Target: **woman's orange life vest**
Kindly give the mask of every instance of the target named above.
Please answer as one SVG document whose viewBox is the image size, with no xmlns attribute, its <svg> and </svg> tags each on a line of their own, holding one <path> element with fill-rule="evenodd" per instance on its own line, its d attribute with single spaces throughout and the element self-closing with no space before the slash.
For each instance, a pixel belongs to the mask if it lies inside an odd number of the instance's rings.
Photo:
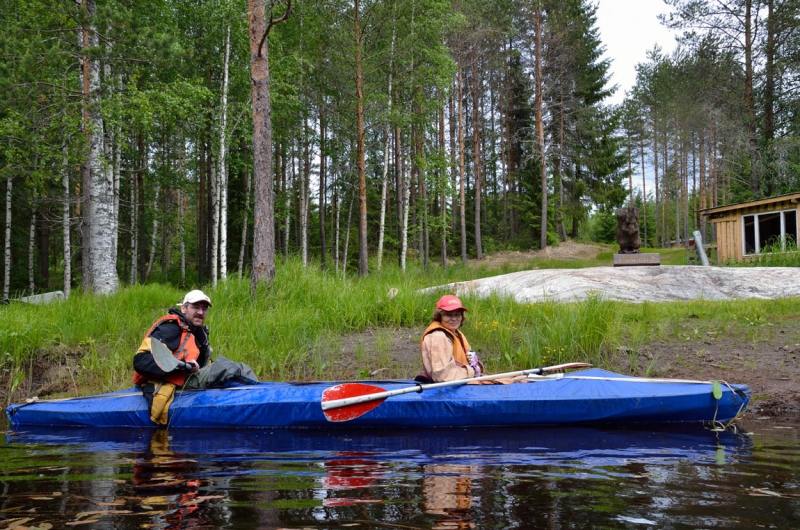
<svg viewBox="0 0 800 530">
<path fill-rule="evenodd" d="M 168 314 L 155 322 L 147 332 L 136 354 L 151 351 L 150 336 L 157 326 L 165 322 L 172 321 L 176 322 L 181 330 L 181 334 L 178 348 L 172 353 L 178 360 L 185 361 L 197 361 L 200 356 L 200 351 L 196 343 L 194 336 L 186 322 L 177 315 Z M 180 386 L 184 384 L 188 376 L 188 372 L 175 372 L 164 377 L 164 381 Z M 148 378 L 134 371 L 134 384 L 138 385 L 142 385 L 148 382 Z"/>
<path fill-rule="evenodd" d="M 433 321 L 424 332 L 421 338 L 422 339 L 427 335 L 432 332 L 440 330 L 445 332 L 451 337 L 453 344 L 453 356 L 456 362 L 457 362 L 464 366 L 468 366 L 469 364 L 465 353 L 471 349 L 471 348 L 465 336 L 457 330 L 454 332 L 446 328 L 439 321 Z M 422 345 L 423 341 L 420 339 L 420 351 L 422 356 Z M 430 374 L 425 373 L 426 377 L 430 377 Z M 423 362 L 423 370 L 425 370 Z"/>
</svg>

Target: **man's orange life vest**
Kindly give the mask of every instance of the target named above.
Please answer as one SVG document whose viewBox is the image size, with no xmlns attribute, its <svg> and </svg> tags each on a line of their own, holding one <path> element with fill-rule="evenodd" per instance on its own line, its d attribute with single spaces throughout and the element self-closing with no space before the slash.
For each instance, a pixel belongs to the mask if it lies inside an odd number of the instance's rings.
<svg viewBox="0 0 800 530">
<path fill-rule="evenodd" d="M 178 348 L 172 353 L 178 360 L 185 361 L 197 361 L 200 355 L 200 352 L 195 340 L 194 336 L 186 322 L 177 315 L 168 314 L 155 322 L 147 332 L 136 354 L 151 351 L 150 336 L 157 326 L 165 322 L 172 321 L 176 322 L 181 330 L 181 334 Z M 164 377 L 164 381 L 180 386 L 184 384 L 188 376 L 188 372 L 175 372 Z M 137 385 L 142 385 L 148 382 L 148 378 L 134 371 L 134 383 Z"/>
<path fill-rule="evenodd" d="M 465 353 L 471 349 L 471 348 L 465 336 L 457 330 L 454 332 L 446 328 L 439 322 L 433 321 L 424 332 L 421 339 L 430 333 L 440 330 L 445 332 L 451 337 L 453 344 L 453 356 L 456 362 L 457 362 L 464 366 L 468 366 L 468 361 Z M 420 340 L 420 351 L 422 356 L 422 340 Z M 430 374 L 425 373 L 425 377 L 430 377 Z M 423 364 L 423 371 L 424 369 L 424 362 Z"/>
</svg>

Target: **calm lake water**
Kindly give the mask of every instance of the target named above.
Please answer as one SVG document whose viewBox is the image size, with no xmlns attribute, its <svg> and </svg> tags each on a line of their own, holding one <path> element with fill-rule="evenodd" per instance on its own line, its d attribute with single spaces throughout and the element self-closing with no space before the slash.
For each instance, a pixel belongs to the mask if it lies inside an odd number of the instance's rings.
<svg viewBox="0 0 800 530">
<path fill-rule="evenodd" d="M 797 424 L 753 420 L 737 433 L 715 433 L 699 427 L 673 426 L 650 429 L 545 428 L 529 429 L 449 429 L 389 431 L 260 431 L 48 429 L 7 432 L 0 446 L 0 528 L 142 528 L 329 529 L 586 528 L 597 529 L 800 528 L 800 441 Z"/>
</svg>

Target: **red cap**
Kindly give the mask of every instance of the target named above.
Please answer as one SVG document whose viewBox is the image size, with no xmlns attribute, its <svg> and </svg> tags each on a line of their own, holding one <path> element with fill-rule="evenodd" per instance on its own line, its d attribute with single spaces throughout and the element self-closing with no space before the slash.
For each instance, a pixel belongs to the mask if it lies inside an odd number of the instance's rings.
<svg viewBox="0 0 800 530">
<path fill-rule="evenodd" d="M 445 295 L 438 301 L 436 307 L 444 311 L 452 311 L 459 310 L 467 311 L 467 309 L 462 305 L 461 300 L 457 297 L 453 295 Z"/>
</svg>

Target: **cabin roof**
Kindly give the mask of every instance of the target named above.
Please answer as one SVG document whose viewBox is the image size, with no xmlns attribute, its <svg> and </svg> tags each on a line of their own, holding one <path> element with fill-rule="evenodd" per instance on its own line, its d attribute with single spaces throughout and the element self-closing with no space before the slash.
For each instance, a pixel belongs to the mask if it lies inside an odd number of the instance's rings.
<svg viewBox="0 0 800 530">
<path fill-rule="evenodd" d="M 800 192 L 795 192 L 793 193 L 785 194 L 762 199 L 730 204 L 716 207 L 699 209 L 699 212 L 703 215 L 708 215 L 722 213 L 728 211 L 737 210 L 745 208 L 765 205 L 773 203 L 788 201 L 794 203 L 800 202 Z"/>
</svg>

